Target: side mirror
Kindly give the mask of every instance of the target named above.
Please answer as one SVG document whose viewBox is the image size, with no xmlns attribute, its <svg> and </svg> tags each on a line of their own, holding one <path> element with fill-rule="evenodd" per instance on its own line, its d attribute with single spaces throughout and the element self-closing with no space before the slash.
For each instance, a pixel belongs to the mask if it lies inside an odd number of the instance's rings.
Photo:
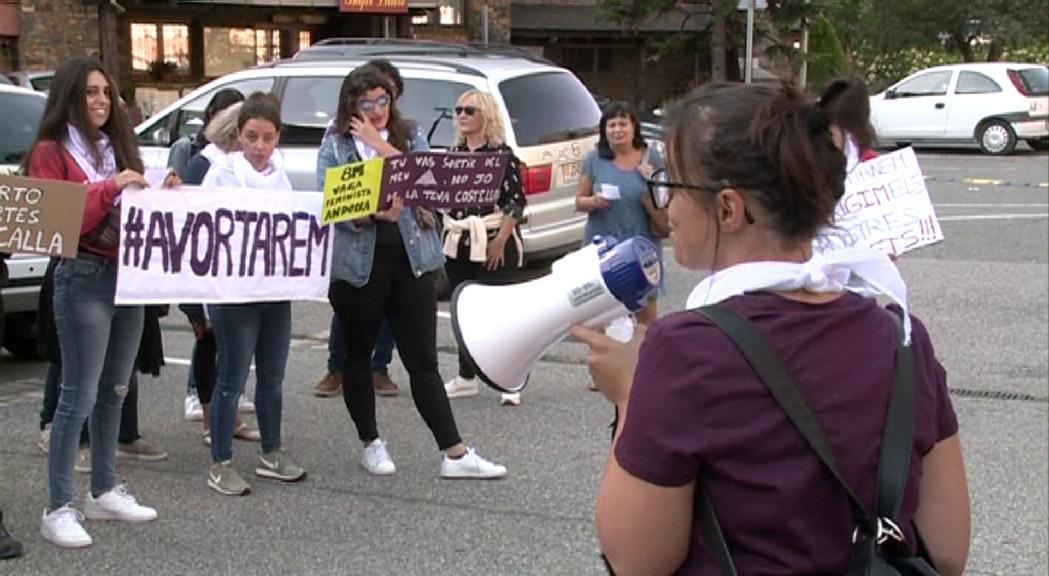
<svg viewBox="0 0 1049 576">
<path fill-rule="evenodd" d="M 885 95 L 885 99 L 888 100 L 895 99 L 897 96 L 896 90 L 891 88 L 891 89 L 886 90 Z"/>
</svg>

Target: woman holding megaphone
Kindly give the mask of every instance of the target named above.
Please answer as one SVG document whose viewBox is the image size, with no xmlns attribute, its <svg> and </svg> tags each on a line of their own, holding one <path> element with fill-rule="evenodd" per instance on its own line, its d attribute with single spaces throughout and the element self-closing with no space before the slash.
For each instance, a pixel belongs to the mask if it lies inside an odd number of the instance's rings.
<svg viewBox="0 0 1049 576">
<path fill-rule="evenodd" d="M 812 254 L 816 231 L 832 223 L 835 207 L 844 190 L 846 159 L 835 139 L 836 122 L 830 100 L 812 104 L 791 86 L 710 83 L 686 95 L 667 117 L 668 169 L 650 180 L 657 206 L 665 203 L 675 258 L 685 268 L 713 272 L 693 289 L 687 310 L 663 316 L 623 345 L 594 330 L 575 326 L 572 333 L 590 347 L 588 366 L 594 381 L 621 413 L 596 504 L 596 525 L 602 549 L 616 574 L 726 574 L 725 559 L 740 573 L 843 574 L 866 559 L 853 556 L 854 542 L 875 543 L 868 524 L 860 524 L 844 483 L 865 510 L 873 510 L 880 496 L 880 451 L 890 399 L 896 397 L 894 365 L 904 349 L 915 360 L 910 375 L 912 440 L 902 442 L 901 506 L 883 533 L 882 510 L 878 507 L 878 558 L 891 538 L 900 557 L 916 558 L 920 537 L 940 574 L 961 574 L 967 558 L 970 534 L 969 500 L 956 419 L 944 374 L 925 326 L 907 313 L 906 290 L 898 271 L 885 254 L 863 249 L 826 255 Z M 728 335 L 706 314 L 715 302 L 754 329 L 778 358 L 823 432 L 843 479 L 837 481 Z M 887 311 L 865 294 L 880 293 L 896 303 Z M 724 546 L 709 528 L 714 513 Z"/>
</svg>

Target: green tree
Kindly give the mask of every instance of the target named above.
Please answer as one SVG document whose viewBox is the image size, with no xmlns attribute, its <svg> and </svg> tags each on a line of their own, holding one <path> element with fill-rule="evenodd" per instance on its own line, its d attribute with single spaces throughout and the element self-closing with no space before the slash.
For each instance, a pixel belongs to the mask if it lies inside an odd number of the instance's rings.
<svg viewBox="0 0 1049 576">
<path fill-rule="evenodd" d="M 847 70 L 848 62 L 836 29 L 829 19 L 823 16 L 818 16 L 811 26 L 809 38 L 809 48 L 807 57 L 808 65 L 808 83 L 810 87 L 818 90 L 833 78 L 842 74 Z"/>
</svg>

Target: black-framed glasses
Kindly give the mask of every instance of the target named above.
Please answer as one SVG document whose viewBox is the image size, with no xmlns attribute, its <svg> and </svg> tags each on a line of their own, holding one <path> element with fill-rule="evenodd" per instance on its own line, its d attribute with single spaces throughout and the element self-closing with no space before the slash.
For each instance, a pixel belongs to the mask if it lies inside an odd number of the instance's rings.
<svg viewBox="0 0 1049 576">
<path fill-rule="evenodd" d="M 658 169 L 646 181 L 652 202 L 657 209 L 664 209 L 668 207 L 673 197 L 675 189 L 684 189 L 697 190 L 715 194 L 727 188 L 733 187 L 730 183 L 723 181 L 719 183 L 694 184 L 671 182 L 666 169 Z M 746 208 L 743 213 L 747 224 L 754 224 L 754 218 Z"/>
<path fill-rule="evenodd" d="M 391 99 L 389 95 L 383 95 L 373 100 L 362 99 L 358 101 L 358 106 L 363 113 L 371 113 L 378 108 L 385 108 L 389 106 Z"/>
<path fill-rule="evenodd" d="M 474 116 L 477 111 L 477 108 L 473 106 L 457 106 L 453 109 L 457 117 L 458 116 L 464 114 L 470 117 Z"/>
</svg>

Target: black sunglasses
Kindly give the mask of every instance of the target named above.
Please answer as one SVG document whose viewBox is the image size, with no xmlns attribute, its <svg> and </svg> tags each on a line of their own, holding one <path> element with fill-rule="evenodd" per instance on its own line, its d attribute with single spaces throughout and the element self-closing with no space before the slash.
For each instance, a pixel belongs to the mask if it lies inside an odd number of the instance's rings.
<svg viewBox="0 0 1049 576">
<path fill-rule="evenodd" d="M 454 109 L 456 116 L 461 115 L 465 113 L 468 116 L 474 116 L 477 111 L 477 108 L 473 106 L 456 106 Z"/>
<path fill-rule="evenodd" d="M 670 182 L 666 169 L 659 169 L 653 173 L 651 178 L 646 180 L 652 202 L 657 209 L 664 209 L 668 207 L 673 197 L 674 189 L 684 189 L 697 190 L 715 194 L 725 189 L 733 187 L 729 182 L 703 184 L 703 185 Z M 754 224 L 755 220 L 746 208 L 744 212 L 745 221 L 749 224 Z"/>
</svg>

